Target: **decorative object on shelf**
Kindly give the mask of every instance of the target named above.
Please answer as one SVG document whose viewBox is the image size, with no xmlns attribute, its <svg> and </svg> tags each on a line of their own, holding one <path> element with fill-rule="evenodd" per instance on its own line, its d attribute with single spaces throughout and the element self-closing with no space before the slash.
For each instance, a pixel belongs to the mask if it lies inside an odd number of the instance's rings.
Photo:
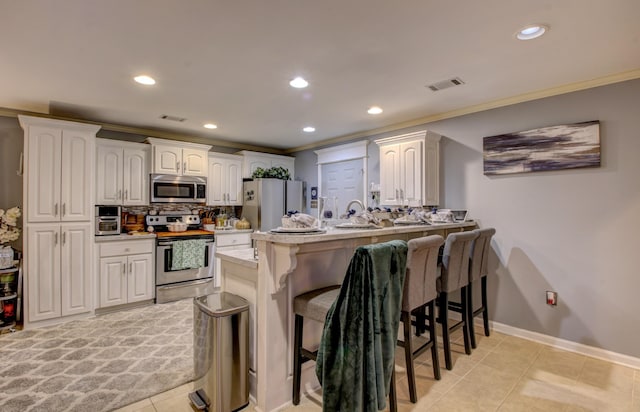
<svg viewBox="0 0 640 412">
<path fill-rule="evenodd" d="M 547 127 L 520 132 L 493 136 L 483 138 L 484 175 L 504 174 L 600 166 L 600 145 L 599 120 L 580 123 Z"/>
<path fill-rule="evenodd" d="M 273 167 L 268 169 L 264 169 L 259 166 L 252 174 L 252 178 L 274 178 L 284 180 L 290 180 L 290 174 L 288 170 L 282 167 Z"/>
<path fill-rule="evenodd" d="M 18 239 L 20 235 L 20 230 L 17 226 L 17 220 L 21 215 L 20 207 L 14 207 L 6 210 L 0 209 L 0 245 L 4 245 L 10 242 L 12 242 Z M 0 269 L 4 269 L 13 266 L 13 259 L 14 255 L 13 250 L 10 246 L 0 247 Z"/>
</svg>

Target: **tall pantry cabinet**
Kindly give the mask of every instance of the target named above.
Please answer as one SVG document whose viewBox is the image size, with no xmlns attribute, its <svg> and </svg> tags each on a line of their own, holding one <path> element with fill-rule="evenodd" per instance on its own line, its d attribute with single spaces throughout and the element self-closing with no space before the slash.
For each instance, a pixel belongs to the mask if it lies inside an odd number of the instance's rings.
<svg viewBox="0 0 640 412">
<path fill-rule="evenodd" d="M 100 126 L 20 115 L 19 120 L 25 133 L 24 146 L 25 159 L 23 216 L 25 269 L 25 326 L 34 323 L 92 311 L 92 236 L 94 177 L 95 136 Z"/>
</svg>

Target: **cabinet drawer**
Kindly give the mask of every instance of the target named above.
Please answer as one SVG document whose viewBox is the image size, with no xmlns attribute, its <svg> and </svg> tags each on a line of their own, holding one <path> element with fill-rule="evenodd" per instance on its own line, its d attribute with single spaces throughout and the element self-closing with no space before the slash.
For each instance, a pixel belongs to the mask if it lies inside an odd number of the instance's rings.
<svg viewBox="0 0 640 412">
<path fill-rule="evenodd" d="M 141 240 L 139 241 L 133 241 L 111 242 L 100 244 L 100 257 L 121 256 L 135 254 L 152 253 L 154 248 L 154 241 Z"/>
<path fill-rule="evenodd" d="M 220 234 L 216 235 L 215 239 L 216 247 L 234 246 L 243 244 L 250 245 L 251 243 L 250 233 L 237 233 L 233 234 Z"/>
</svg>

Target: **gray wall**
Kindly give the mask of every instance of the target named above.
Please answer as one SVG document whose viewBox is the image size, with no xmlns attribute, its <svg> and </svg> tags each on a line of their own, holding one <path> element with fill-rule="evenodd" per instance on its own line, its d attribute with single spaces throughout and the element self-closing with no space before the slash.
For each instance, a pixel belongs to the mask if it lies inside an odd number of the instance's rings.
<svg viewBox="0 0 640 412">
<path fill-rule="evenodd" d="M 640 230 L 640 111 L 640 79 L 468 115 L 386 134 L 392 135 L 425 128 L 445 136 L 441 142 L 441 204 L 447 207 L 468 208 L 481 227 L 494 227 L 498 230 L 494 240 L 489 285 L 491 318 L 500 323 L 640 358 L 640 329 L 636 328 L 640 305 L 640 276 L 636 258 L 640 244 L 635 236 Z M 482 157 L 482 137 L 533 128 L 600 119 L 601 125 L 602 163 L 600 168 L 580 169 L 489 177 L 483 174 Z M 296 161 L 296 176 L 304 176 L 311 186 L 317 181 L 309 152 L 301 152 L 296 155 L 306 161 Z M 377 148 L 370 144 L 370 181 L 378 179 Z M 545 305 L 545 290 L 556 290 L 560 299 L 557 308 Z"/>
<path fill-rule="evenodd" d="M 22 176 L 18 176 L 16 172 L 19 168 L 20 160 L 20 156 L 23 150 L 23 132 L 16 118 L 0 117 L 0 209 L 6 209 L 15 206 L 22 206 Z"/>
</svg>

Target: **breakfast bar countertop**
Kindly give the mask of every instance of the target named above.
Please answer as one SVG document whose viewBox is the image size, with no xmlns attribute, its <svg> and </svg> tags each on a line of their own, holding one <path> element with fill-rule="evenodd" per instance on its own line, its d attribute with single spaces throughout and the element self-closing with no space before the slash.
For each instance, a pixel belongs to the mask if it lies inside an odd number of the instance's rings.
<svg viewBox="0 0 640 412">
<path fill-rule="evenodd" d="M 362 238 L 376 236 L 385 236 L 419 232 L 430 232 L 430 234 L 437 234 L 439 230 L 448 231 L 452 229 L 462 229 L 474 227 L 478 224 L 474 221 L 467 221 L 458 223 L 447 223 L 427 225 L 408 225 L 385 227 L 378 229 L 349 229 L 331 228 L 322 233 L 305 234 L 303 233 L 283 233 L 255 232 L 251 235 L 251 239 L 268 241 L 283 244 L 303 244 L 345 239 Z"/>
</svg>

